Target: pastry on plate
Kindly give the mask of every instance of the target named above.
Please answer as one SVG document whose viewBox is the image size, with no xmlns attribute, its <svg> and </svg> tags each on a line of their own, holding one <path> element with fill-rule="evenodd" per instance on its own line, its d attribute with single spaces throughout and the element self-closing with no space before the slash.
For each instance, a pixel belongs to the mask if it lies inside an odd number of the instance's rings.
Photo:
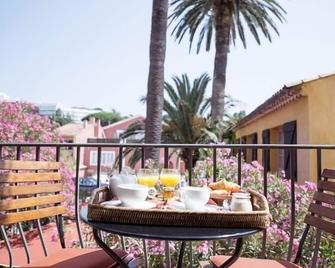
<svg viewBox="0 0 335 268">
<path fill-rule="evenodd" d="M 209 184 L 209 187 L 213 190 L 224 190 L 230 193 L 231 192 L 236 192 L 240 191 L 240 186 L 238 184 L 231 182 L 229 182 L 224 179 L 223 179 L 219 181 L 214 183 Z"/>
</svg>

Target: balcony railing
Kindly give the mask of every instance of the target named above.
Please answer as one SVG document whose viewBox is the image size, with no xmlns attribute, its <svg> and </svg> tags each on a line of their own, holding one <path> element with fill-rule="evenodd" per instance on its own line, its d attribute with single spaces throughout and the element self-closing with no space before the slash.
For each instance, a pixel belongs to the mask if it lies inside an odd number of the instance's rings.
<svg viewBox="0 0 335 268">
<path fill-rule="evenodd" d="M 0 157 L 2 158 L 4 148 L 9 148 L 16 151 L 16 159 L 20 159 L 23 151 L 27 148 L 34 148 L 35 156 L 35 160 L 40 160 L 41 148 L 51 148 L 55 150 L 55 161 L 59 161 L 61 156 L 61 151 L 70 148 L 74 149 L 75 155 L 75 212 L 75 218 L 80 244 L 83 248 L 84 244 L 79 217 L 80 201 L 79 192 L 80 188 L 79 181 L 81 157 L 81 153 L 84 148 L 95 148 L 97 151 L 97 164 L 96 169 L 97 183 L 97 187 L 100 187 L 101 167 L 101 154 L 103 149 L 108 148 L 115 148 L 118 152 L 118 168 L 120 172 L 124 166 L 123 156 L 124 150 L 128 148 L 137 148 L 141 150 L 141 167 L 145 166 L 145 153 L 147 148 L 161 148 L 163 152 L 163 165 L 167 168 L 169 164 L 169 149 L 187 149 L 188 155 L 188 166 L 186 168 L 190 185 L 192 182 L 192 163 L 193 151 L 197 149 L 203 149 L 212 150 L 213 170 L 213 180 L 216 181 L 217 167 L 217 149 L 232 149 L 233 154 L 237 156 L 238 161 L 237 172 L 237 183 L 242 184 L 242 170 L 243 156 L 246 150 L 262 151 L 262 164 L 264 168 L 263 177 L 263 194 L 268 197 L 268 174 L 270 165 L 268 157 L 264 157 L 274 150 L 283 150 L 288 155 L 290 163 L 290 171 L 287 177 L 289 179 L 294 177 L 292 168 L 295 164 L 294 161 L 300 161 L 292 156 L 299 150 L 306 150 L 316 153 L 316 160 L 314 164 L 316 169 L 316 179 L 320 181 L 322 169 L 327 167 L 322 167 L 322 156 L 324 151 L 335 150 L 335 145 L 291 145 L 269 144 L 256 145 L 252 144 L 154 144 L 122 143 L 64 143 L 60 143 L 56 144 L 52 143 L 27 143 L 23 144 L 19 143 L 0 143 Z M 292 179 L 290 181 L 291 187 L 290 198 L 290 217 L 291 221 L 289 247 L 287 258 L 291 260 L 296 218 L 295 201 L 296 200 L 295 185 L 296 181 Z M 264 229 L 262 241 L 261 256 L 264 257 L 266 247 L 267 233 Z"/>
</svg>

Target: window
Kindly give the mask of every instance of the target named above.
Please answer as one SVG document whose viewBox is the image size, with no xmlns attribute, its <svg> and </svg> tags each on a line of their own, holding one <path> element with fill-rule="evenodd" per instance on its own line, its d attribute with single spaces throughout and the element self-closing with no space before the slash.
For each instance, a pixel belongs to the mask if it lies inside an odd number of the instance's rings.
<svg viewBox="0 0 335 268">
<path fill-rule="evenodd" d="M 115 152 L 111 151 L 102 151 L 101 154 L 101 166 L 110 166 L 114 164 L 115 156 Z M 90 154 L 90 165 L 93 166 L 97 166 L 98 160 L 98 155 L 97 151 L 91 151 Z"/>
</svg>

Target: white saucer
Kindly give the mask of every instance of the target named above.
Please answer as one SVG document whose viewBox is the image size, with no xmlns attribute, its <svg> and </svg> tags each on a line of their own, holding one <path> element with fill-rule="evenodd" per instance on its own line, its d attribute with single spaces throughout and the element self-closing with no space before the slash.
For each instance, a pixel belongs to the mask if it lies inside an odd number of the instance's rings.
<svg viewBox="0 0 335 268">
<path fill-rule="evenodd" d="M 169 204 L 168 205 L 169 208 L 177 210 L 187 210 L 185 206 L 185 203 L 178 201 L 174 201 Z M 203 210 L 199 210 L 199 211 L 212 212 L 216 212 L 220 210 L 220 208 L 219 206 L 206 204 Z M 194 211 L 196 211 L 195 209 Z"/>
<path fill-rule="evenodd" d="M 151 209 L 156 207 L 156 204 L 152 202 L 146 201 L 136 204 L 136 206 L 126 206 L 124 207 L 139 209 Z M 124 206 L 123 203 L 122 205 Z"/>
<path fill-rule="evenodd" d="M 136 204 L 136 206 L 125 206 L 122 202 L 121 200 L 109 200 L 111 201 L 106 201 L 99 204 L 109 208 L 113 207 L 120 206 L 120 205 L 126 207 L 140 209 L 151 209 L 156 207 L 156 204 L 152 202 L 146 201 Z"/>
<path fill-rule="evenodd" d="M 121 203 L 121 200 L 109 200 L 111 201 L 106 201 L 99 204 L 102 205 L 106 207 L 113 207 L 121 205 L 122 201 Z"/>
</svg>

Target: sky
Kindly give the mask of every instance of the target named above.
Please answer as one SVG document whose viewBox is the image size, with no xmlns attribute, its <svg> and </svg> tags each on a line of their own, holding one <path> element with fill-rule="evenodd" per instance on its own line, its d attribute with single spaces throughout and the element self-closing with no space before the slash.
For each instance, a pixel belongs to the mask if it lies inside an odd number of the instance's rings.
<svg viewBox="0 0 335 268">
<path fill-rule="evenodd" d="M 107 110 L 114 109 L 126 115 L 145 115 L 145 106 L 139 102 L 140 97 L 146 95 L 149 64 L 149 52 L 152 0 L 135 0 L 129 1 L 99 0 L 0 0 L 0 90 L 14 99 L 40 103 L 60 103 L 67 107 L 78 106 L 93 107 L 101 107 Z M 272 44 L 263 39 L 261 47 L 249 37 L 247 50 L 239 44 L 231 49 L 228 63 L 226 92 L 230 95 L 240 101 L 236 109 L 243 109 L 250 112 L 286 84 L 322 74 L 335 72 L 335 0 L 277 0 L 287 11 L 286 22 L 278 25 L 280 36 L 274 36 Z M 212 77 L 214 58 L 214 48 L 209 53 L 203 50 L 198 55 L 194 51 L 189 53 L 187 39 L 179 45 L 170 34 L 170 29 L 167 38 L 167 45 L 165 71 L 165 79 L 170 82 L 172 76 L 186 73 L 193 79 L 206 71 Z M 210 97 L 211 84 L 207 92 Z"/>
</svg>

